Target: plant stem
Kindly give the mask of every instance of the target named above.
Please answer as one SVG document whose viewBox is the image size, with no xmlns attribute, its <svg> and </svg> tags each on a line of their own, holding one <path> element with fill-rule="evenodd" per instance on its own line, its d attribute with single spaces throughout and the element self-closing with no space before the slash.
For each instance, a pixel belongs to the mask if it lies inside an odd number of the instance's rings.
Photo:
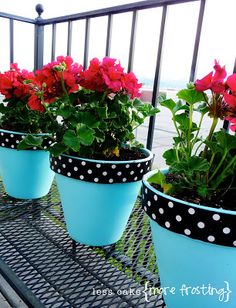
<svg viewBox="0 0 236 308">
<path fill-rule="evenodd" d="M 215 169 L 213 173 L 209 179 L 209 182 L 212 180 L 217 173 L 220 168 L 222 165 L 228 153 L 227 149 L 224 153 L 224 154 L 221 159 L 219 163 Z"/>
<path fill-rule="evenodd" d="M 212 123 L 209 134 L 208 135 L 206 139 L 208 141 L 210 141 L 212 138 L 212 136 L 214 132 L 218 122 L 218 118 L 214 117 Z M 206 144 L 203 152 L 202 155 L 202 157 L 205 157 L 207 152 L 208 147 Z"/>
<path fill-rule="evenodd" d="M 189 109 L 189 126 L 187 138 L 187 143 L 188 153 L 188 157 L 192 156 L 191 155 L 192 150 L 191 135 L 192 127 L 193 109 L 193 105 L 190 104 Z"/>
<path fill-rule="evenodd" d="M 225 179 L 226 175 L 225 175 L 234 163 L 236 163 L 236 156 L 234 156 L 227 166 L 226 166 L 221 174 L 220 174 L 212 188 L 215 189 L 218 187 L 221 182 Z"/>
</svg>

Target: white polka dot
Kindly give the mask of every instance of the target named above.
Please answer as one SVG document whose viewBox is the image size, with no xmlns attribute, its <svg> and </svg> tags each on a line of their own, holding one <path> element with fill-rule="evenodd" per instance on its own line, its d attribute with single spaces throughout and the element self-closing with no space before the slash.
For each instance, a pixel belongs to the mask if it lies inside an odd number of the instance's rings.
<svg viewBox="0 0 236 308">
<path fill-rule="evenodd" d="M 0 145 L 4 147 L 6 145 L 4 143 L 0 143 L 2 144 Z"/>
<path fill-rule="evenodd" d="M 36 148 L 38 147 L 33 147 L 34 150 L 38 149 Z"/>
<path fill-rule="evenodd" d="M 122 181 L 125 182 L 128 180 L 125 178 L 123 178 Z"/>
<path fill-rule="evenodd" d="M 70 171 L 69 173 L 68 171 L 67 176 L 70 177 L 71 175 Z"/>
<path fill-rule="evenodd" d="M 52 144 L 52 143 L 51 139 L 48 143 L 48 144 Z"/>
<path fill-rule="evenodd" d="M 15 136 L 12 134 L 10 134 L 10 137 L 13 138 Z"/>
<path fill-rule="evenodd" d="M 116 165 L 112 165 L 111 168 L 114 169 L 116 168 Z"/>
<path fill-rule="evenodd" d="M 158 200 L 158 196 L 156 195 L 154 195 L 154 200 L 157 201 Z"/>
<path fill-rule="evenodd" d="M 113 183 L 115 181 L 112 179 L 113 178 L 109 179 L 109 183 Z"/>
<path fill-rule="evenodd" d="M 188 213 L 192 215 L 195 214 L 195 209 L 191 208 L 189 208 L 188 211 Z"/>
<path fill-rule="evenodd" d="M 8 142 L 9 142 L 9 139 L 6 138 L 5 141 Z"/>
<path fill-rule="evenodd" d="M 209 238 L 207 238 L 209 242 L 214 242 L 215 241 L 215 237 L 211 235 L 209 236 L 207 237 Z"/>
<path fill-rule="evenodd" d="M 147 201 L 147 205 L 150 206 L 151 206 L 151 201 Z"/>
<path fill-rule="evenodd" d="M 168 202 L 168 206 L 171 208 L 175 207 L 174 206 L 173 202 L 169 201 L 171 202 Z"/>
<path fill-rule="evenodd" d="M 143 173 L 143 169 L 142 170 L 141 168 L 140 173 Z"/>
<path fill-rule="evenodd" d="M 78 171 L 78 167 L 75 166 L 73 169 L 75 170 L 73 171 Z"/>
<path fill-rule="evenodd" d="M 18 140 L 16 140 L 17 145 L 20 141 Z"/>
<path fill-rule="evenodd" d="M 51 166 L 51 169 L 54 170 L 54 166 Z"/>
<path fill-rule="evenodd" d="M 47 146 L 42 147 L 45 149 L 47 149 Z"/>
<path fill-rule="evenodd" d="M 101 164 L 96 164 L 96 167 L 99 168 L 101 167 Z"/>
<path fill-rule="evenodd" d="M 165 224 L 166 227 L 169 228 L 170 228 L 170 222 L 166 221 Z"/>
<path fill-rule="evenodd" d="M 148 189 L 146 187 L 144 191 L 146 195 L 147 193 L 148 195 Z"/>
<path fill-rule="evenodd" d="M 205 223 L 201 222 L 198 222 L 197 226 L 201 229 L 203 229 L 205 227 Z"/>
<path fill-rule="evenodd" d="M 66 168 L 66 165 L 64 164 L 61 165 L 63 166 L 61 167 Z"/>
<path fill-rule="evenodd" d="M 138 167 L 140 167 L 141 166 L 140 162 L 137 166 Z"/>
<path fill-rule="evenodd" d="M 185 229 L 184 232 L 186 235 L 190 235 L 191 233 L 192 232 L 188 229 Z"/>
<path fill-rule="evenodd" d="M 147 170 L 148 172 L 150 169 L 150 167 L 148 167 Z"/>
<path fill-rule="evenodd" d="M 156 216 L 153 212 L 152 217 L 155 221 L 156 220 Z"/>
<path fill-rule="evenodd" d="M 129 168 L 131 166 L 128 164 L 124 167 Z"/>
<path fill-rule="evenodd" d="M 72 163 L 72 159 L 70 157 L 68 160 L 69 163 Z"/>
<path fill-rule="evenodd" d="M 223 233 L 225 234 L 229 234 L 231 232 L 230 228 L 226 227 L 224 228 L 223 229 Z"/>
<path fill-rule="evenodd" d="M 81 165 L 85 166 L 87 164 L 85 163 L 87 162 L 83 161 L 82 160 Z"/>
<path fill-rule="evenodd" d="M 57 165 L 57 161 L 54 161 L 54 164 Z"/>
<path fill-rule="evenodd" d="M 58 159 L 61 160 L 63 158 L 60 156 L 58 156 Z"/>
<path fill-rule="evenodd" d="M 12 145 L 11 144 L 11 148 L 14 148 L 16 146 Z"/>
<path fill-rule="evenodd" d="M 149 162 L 147 160 L 146 164 L 147 166 Z"/>
<path fill-rule="evenodd" d="M 164 214 L 164 209 L 163 208 L 159 208 L 159 212 L 160 214 Z"/>
<path fill-rule="evenodd" d="M 145 205 L 144 207 L 144 211 L 146 212 L 147 211 L 147 207 Z"/>
<path fill-rule="evenodd" d="M 94 178 L 94 182 L 98 182 L 100 180 L 98 178 Z"/>
<path fill-rule="evenodd" d="M 122 175 L 122 172 L 118 171 L 120 172 L 117 172 L 117 175 L 120 176 Z"/>
<path fill-rule="evenodd" d="M 90 169 L 88 169 L 87 172 L 88 174 L 92 174 L 92 170 Z"/>
<path fill-rule="evenodd" d="M 213 220 L 217 221 L 221 219 L 219 218 L 221 218 L 219 214 L 215 214 L 212 216 Z"/>
<path fill-rule="evenodd" d="M 61 173 L 61 170 L 59 169 L 56 171 L 59 173 Z"/>
<path fill-rule="evenodd" d="M 3 134 L 5 133 L 1 132 L 1 136 L 5 135 Z"/>
<path fill-rule="evenodd" d="M 21 136 L 22 140 L 23 139 L 27 136 L 22 135 L 24 136 Z"/>
<path fill-rule="evenodd" d="M 182 218 L 179 214 L 178 216 L 177 214 L 176 219 L 178 222 L 182 221 Z"/>
<path fill-rule="evenodd" d="M 234 240 L 233 245 L 236 246 L 236 241 L 235 242 Z"/>
<path fill-rule="evenodd" d="M 84 176 L 82 175 L 81 174 L 79 178 L 82 180 L 84 179 Z"/>
<path fill-rule="evenodd" d="M 105 171 L 101 173 L 103 174 L 101 175 L 106 176 L 107 174 L 107 172 Z"/>
<path fill-rule="evenodd" d="M 134 171 L 132 171 L 131 170 L 130 175 L 133 175 L 134 173 Z"/>
<path fill-rule="evenodd" d="M 134 181 L 137 181 L 138 177 L 136 177 L 135 176 Z"/>
</svg>

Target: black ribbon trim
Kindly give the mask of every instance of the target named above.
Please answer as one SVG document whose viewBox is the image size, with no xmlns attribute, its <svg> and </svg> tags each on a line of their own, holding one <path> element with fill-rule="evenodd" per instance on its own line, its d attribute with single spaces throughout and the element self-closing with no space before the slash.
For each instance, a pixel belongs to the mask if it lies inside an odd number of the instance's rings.
<svg viewBox="0 0 236 308">
<path fill-rule="evenodd" d="M 208 210 L 184 204 L 180 201 L 173 201 L 167 198 L 168 196 L 164 197 L 155 192 L 147 186 L 146 186 L 144 181 L 142 191 L 142 208 L 150 218 L 164 228 L 169 230 L 204 242 L 236 248 L 236 215 L 232 215 L 229 213 L 218 212 L 211 208 Z"/>
</svg>

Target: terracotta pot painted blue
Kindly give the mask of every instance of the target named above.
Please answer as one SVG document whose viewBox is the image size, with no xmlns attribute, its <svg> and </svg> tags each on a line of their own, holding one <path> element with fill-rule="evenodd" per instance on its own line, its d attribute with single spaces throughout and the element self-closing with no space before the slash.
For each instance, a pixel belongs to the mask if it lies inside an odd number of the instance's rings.
<svg viewBox="0 0 236 308">
<path fill-rule="evenodd" d="M 141 181 L 144 173 L 150 170 L 153 156 L 151 152 L 147 150 L 143 150 L 147 157 L 145 158 L 133 161 L 110 161 L 94 160 L 63 155 L 57 157 L 51 157 L 51 167 L 56 173 L 56 179 L 63 208 L 67 228 L 71 238 L 81 243 L 93 246 L 99 246 L 108 245 L 116 242 L 121 238 L 141 187 Z"/>
<path fill-rule="evenodd" d="M 50 169 L 49 156 L 49 152 L 35 148 L 31 150 L 17 150 L 17 145 L 27 134 L 4 130 L 0 130 L 0 172 L 4 187 L 8 195 L 15 198 L 24 199 L 36 199 L 44 196 L 49 192 L 54 176 L 54 172 Z"/>
<path fill-rule="evenodd" d="M 167 195 L 155 189 L 146 180 L 158 170 L 155 170 L 146 174 L 143 180 L 142 199 L 142 205 L 144 210 L 149 217 L 151 226 L 154 245 L 157 258 L 157 262 L 164 298 L 168 308 L 236 308 L 236 212 L 232 211 L 213 208 L 186 202 Z"/>
</svg>

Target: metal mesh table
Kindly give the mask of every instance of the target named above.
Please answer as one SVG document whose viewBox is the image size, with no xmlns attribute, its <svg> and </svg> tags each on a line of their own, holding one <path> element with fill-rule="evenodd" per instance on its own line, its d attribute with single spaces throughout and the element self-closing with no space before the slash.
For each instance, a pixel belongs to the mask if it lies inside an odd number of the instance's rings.
<svg viewBox="0 0 236 308">
<path fill-rule="evenodd" d="M 70 238 L 66 230 L 57 189 L 54 183 L 49 194 L 40 200 L 22 201 L 10 198 L 5 193 L 1 184 L 0 207 L 0 272 L 24 299 L 28 306 L 35 307 L 48 307 L 52 308 L 61 307 L 143 307 L 164 307 L 164 303 L 158 292 L 159 280 L 156 271 L 155 258 L 148 221 L 144 216 L 138 200 L 133 211 L 122 239 L 114 245 L 102 247 L 90 247 L 73 242 Z"/>
</svg>

